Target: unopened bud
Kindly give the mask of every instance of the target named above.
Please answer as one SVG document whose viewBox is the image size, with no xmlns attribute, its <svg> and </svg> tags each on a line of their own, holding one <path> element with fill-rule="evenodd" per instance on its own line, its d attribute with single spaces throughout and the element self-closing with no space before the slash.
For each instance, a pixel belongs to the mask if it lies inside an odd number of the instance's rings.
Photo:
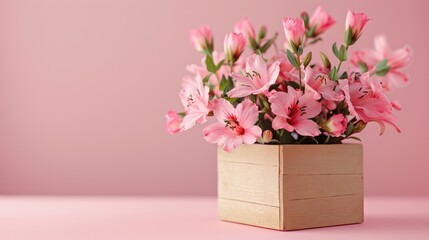
<svg viewBox="0 0 429 240">
<path fill-rule="evenodd" d="M 273 133 L 269 130 L 265 130 L 262 135 L 262 139 L 263 143 L 267 143 L 271 142 L 271 141 L 273 137 Z"/>
</svg>

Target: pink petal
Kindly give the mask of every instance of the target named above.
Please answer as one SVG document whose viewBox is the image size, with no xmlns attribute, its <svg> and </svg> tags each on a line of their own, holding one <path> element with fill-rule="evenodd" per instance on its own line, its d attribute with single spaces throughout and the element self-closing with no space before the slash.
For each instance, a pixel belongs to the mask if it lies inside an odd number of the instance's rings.
<svg viewBox="0 0 429 240">
<path fill-rule="evenodd" d="M 225 127 L 226 126 L 220 123 L 214 123 L 205 127 L 203 131 L 204 137 L 205 140 L 211 143 L 218 143 L 224 136 L 228 134 L 228 131 L 230 131 L 230 129 Z"/>
<path fill-rule="evenodd" d="M 239 86 L 237 86 L 228 92 L 228 96 L 234 98 L 239 98 L 248 96 L 253 94 L 256 91 L 251 87 L 243 85 Z"/>
<path fill-rule="evenodd" d="M 241 136 L 233 135 L 229 135 L 231 136 L 226 136 L 220 140 L 218 144 L 222 147 L 224 151 L 229 152 L 230 152 L 235 149 L 240 145 L 243 143 L 243 138 L 242 140 Z"/>
<path fill-rule="evenodd" d="M 243 141 L 246 144 L 251 144 L 255 143 L 257 138 L 261 137 L 262 131 L 260 127 L 256 126 L 252 126 L 251 128 L 246 129 L 244 134 L 242 135 Z"/>
<path fill-rule="evenodd" d="M 411 49 L 407 46 L 406 47 L 399 49 L 393 52 L 391 56 L 388 61 L 388 65 L 392 68 L 402 68 L 407 66 L 411 63 L 412 57 L 412 53 Z"/>
<path fill-rule="evenodd" d="M 271 104 L 271 109 L 274 114 L 278 116 L 287 117 L 288 109 L 292 104 L 294 100 L 294 97 L 287 93 L 283 92 L 275 92 L 273 93 L 272 93 L 269 99 L 269 101 Z"/>
<path fill-rule="evenodd" d="M 247 59 L 246 68 L 246 72 L 251 73 L 254 71 L 261 75 L 261 79 L 267 79 L 267 68 L 266 64 L 264 60 L 260 55 L 254 54 L 252 56 Z"/>
<path fill-rule="evenodd" d="M 287 118 L 279 116 L 275 117 L 272 123 L 272 126 L 274 130 L 285 129 L 290 132 L 292 132 L 294 129 L 294 127 L 290 125 L 287 121 Z"/>
<path fill-rule="evenodd" d="M 383 35 L 379 35 L 375 37 L 374 42 L 375 49 L 383 58 L 387 58 L 389 56 L 390 52 L 390 48 L 388 44 L 385 36 Z"/>
<path fill-rule="evenodd" d="M 299 98 L 299 104 L 297 104 L 301 107 L 305 107 L 305 114 L 302 116 L 305 116 L 305 118 L 312 118 L 316 116 L 321 112 L 322 108 L 321 104 L 320 102 L 315 100 L 314 97 L 315 96 L 311 93 L 307 93 L 305 94 Z"/>
<path fill-rule="evenodd" d="M 242 85 L 246 85 L 249 86 L 253 88 L 256 88 L 253 81 L 249 78 L 240 74 L 232 73 L 231 76 L 238 81 L 236 82 Z"/>
<path fill-rule="evenodd" d="M 279 64 L 280 66 L 280 61 L 276 61 L 269 67 L 268 72 L 268 85 L 271 85 L 275 83 L 279 75 L 280 69 Z"/>
<path fill-rule="evenodd" d="M 295 131 L 299 134 L 303 136 L 317 136 L 321 134 L 319 127 L 314 121 L 304 118 L 299 118 L 294 124 Z"/>
<path fill-rule="evenodd" d="M 248 99 L 246 99 L 246 100 L 239 104 L 238 105 L 236 109 L 236 115 L 240 126 L 246 129 L 251 127 L 255 125 L 255 124 L 258 120 L 258 114 L 259 116 L 258 108 L 255 104 Z"/>
<path fill-rule="evenodd" d="M 235 110 L 231 103 L 228 101 L 224 99 L 219 99 L 215 101 L 213 105 L 213 112 L 214 116 L 220 123 L 224 124 L 224 121 L 231 115 L 235 115 Z"/>
</svg>

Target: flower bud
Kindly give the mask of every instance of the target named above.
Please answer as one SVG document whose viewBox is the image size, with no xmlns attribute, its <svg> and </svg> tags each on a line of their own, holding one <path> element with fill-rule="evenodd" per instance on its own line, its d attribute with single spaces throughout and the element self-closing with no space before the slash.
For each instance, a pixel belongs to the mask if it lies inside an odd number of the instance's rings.
<svg viewBox="0 0 429 240">
<path fill-rule="evenodd" d="M 347 118 L 342 114 L 335 114 L 322 124 L 322 129 L 332 136 L 337 137 L 338 137 L 346 130 L 347 126 Z"/>
<path fill-rule="evenodd" d="M 349 10 L 348 11 L 345 26 L 345 41 L 347 45 L 353 45 L 358 39 L 361 35 L 363 31 L 364 28 L 369 20 L 368 16 L 366 14 L 362 13 L 355 13 Z"/>
<path fill-rule="evenodd" d="M 325 12 L 323 8 L 319 6 L 315 11 L 309 20 L 309 24 L 308 25 L 309 29 L 314 28 L 313 33 L 312 31 L 311 37 L 314 37 L 324 32 L 325 31 L 335 23 L 335 21 L 330 15 Z"/>
<path fill-rule="evenodd" d="M 246 46 L 246 42 L 243 36 L 243 34 L 239 33 L 231 33 L 227 34 L 224 40 L 224 48 L 225 56 L 226 60 L 230 63 L 234 63 L 240 56 L 244 50 L 245 46 Z"/>
<path fill-rule="evenodd" d="M 167 122 L 165 127 L 168 133 L 173 134 L 177 133 L 182 131 L 181 125 L 183 118 L 174 111 L 168 111 L 166 115 Z"/>
<path fill-rule="evenodd" d="M 265 130 L 262 135 L 262 141 L 263 143 L 267 143 L 271 142 L 272 138 L 273 138 L 273 134 L 272 131 L 268 130 Z"/>
<path fill-rule="evenodd" d="M 298 49 L 301 44 L 302 44 L 303 38 L 305 34 L 305 29 L 304 22 L 302 19 L 298 18 L 284 18 L 283 23 L 285 33 L 287 41 L 288 41 L 291 46 L 292 49 Z"/>
<path fill-rule="evenodd" d="M 234 32 L 243 34 L 243 36 L 247 39 L 251 38 L 254 39 L 255 39 L 255 31 L 251 23 L 247 17 L 245 17 L 245 18 L 236 24 L 234 28 Z"/>
<path fill-rule="evenodd" d="M 328 69 L 332 68 L 331 67 L 331 64 L 329 58 L 322 52 L 320 52 L 320 54 L 322 61 L 323 65 Z"/>
<path fill-rule="evenodd" d="M 353 133 L 358 133 L 362 131 L 366 126 L 366 123 L 361 120 L 359 121 L 355 124 L 353 131 L 351 132 Z"/>
<path fill-rule="evenodd" d="M 258 36 L 259 39 L 264 39 L 266 35 L 267 29 L 267 27 L 266 26 L 262 26 L 260 29 Z"/>
<path fill-rule="evenodd" d="M 191 30 L 190 35 L 191 41 L 193 44 L 196 50 L 202 52 L 206 52 L 211 53 L 213 50 L 213 38 L 211 30 L 209 26 L 205 25 L 204 25 L 199 28 L 201 29 L 195 29 Z"/>
</svg>

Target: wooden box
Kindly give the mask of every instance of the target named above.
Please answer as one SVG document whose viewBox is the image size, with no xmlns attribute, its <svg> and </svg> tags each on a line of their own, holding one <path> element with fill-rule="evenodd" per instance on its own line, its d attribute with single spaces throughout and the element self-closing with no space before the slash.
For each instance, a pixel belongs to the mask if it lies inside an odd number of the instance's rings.
<svg viewBox="0 0 429 240">
<path fill-rule="evenodd" d="M 348 224 L 359 223 L 363 222 L 363 152 L 361 144 L 304 145 L 269 145 L 256 144 L 252 145 L 242 145 L 231 153 L 224 152 L 222 148 L 218 150 L 218 206 L 219 216 L 223 220 L 279 230 L 292 230 Z"/>
</svg>

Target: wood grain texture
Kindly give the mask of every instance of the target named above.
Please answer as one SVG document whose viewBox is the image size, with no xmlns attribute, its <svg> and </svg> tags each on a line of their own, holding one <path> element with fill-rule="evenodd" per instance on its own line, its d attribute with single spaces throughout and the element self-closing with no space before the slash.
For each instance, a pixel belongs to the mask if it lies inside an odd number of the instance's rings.
<svg viewBox="0 0 429 240">
<path fill-rule="evenodd" d="M 219 177 L 218 186 L 218 194 L 223 198 L 243 201 L 280 207 L 279 194 L 279 180 L 278 176 L 279 166 L 250 164 L 235 162 L 219 161 L 218 166 Z"/>
<path fill-rule="evenodd" d="M 361 144 L 331 144 L 329 145 L 281 145 L 281 152 L 282 150 L 284 164 L 281 170 L 283 174 L 363 174 L 363 163 L 362 165 L 363 152 Z"/>
<path fill-rule="evenodd" d="M 283 195 L 284 200 L 302 199 L 327 197 L 354 194 L 363 194 L 363 176 L 360 174 L 348 174 L 340 175 L 330 174 L 326 175 L 283 175 L 282 181 Z"/>
<path fill-rule="evenodd" d="M 233 200 L 218 198 L 218 208 L 219 216 L 222 220 L 234 222 L 256 226 L 280 230 L 281 228 L 279 219 L 279 207 L 276 207 L 258 204 Z"/>
<path fill-rule="evenodd" d="M 227 153 L 219 149 L 218 156 L 218 176 L 219 216 L 224 220 L 280 230 L 292 230 L 363 222 L 363 156 L 361 144 L 317 145 L 243 145 L 231 153 Z"/>
<path fill-rule="evenodd" d="M 239 147 L 230 153 L 225 152 L 220 148 L 218 148 L 218 160 L 220 161 L 239 162 L 251 164 L 265 165 L 278 166 L 279 162 L 279 153 L 280 145 L 266 145 L 260 144 L 246 145 L 244 144 Z"/>
<path fill-rule="evenodd" d="M 283 213 L 284 217 L 284 230 L 295 230 L 309 228 L 359 223 L 363 222 L 363 194 L 356 194 L 354 195 L 350 195 L 333 197 L 319 198 L 300 200 L 290 200 L 284 202 L 284 209 Z"/>
</svg>

